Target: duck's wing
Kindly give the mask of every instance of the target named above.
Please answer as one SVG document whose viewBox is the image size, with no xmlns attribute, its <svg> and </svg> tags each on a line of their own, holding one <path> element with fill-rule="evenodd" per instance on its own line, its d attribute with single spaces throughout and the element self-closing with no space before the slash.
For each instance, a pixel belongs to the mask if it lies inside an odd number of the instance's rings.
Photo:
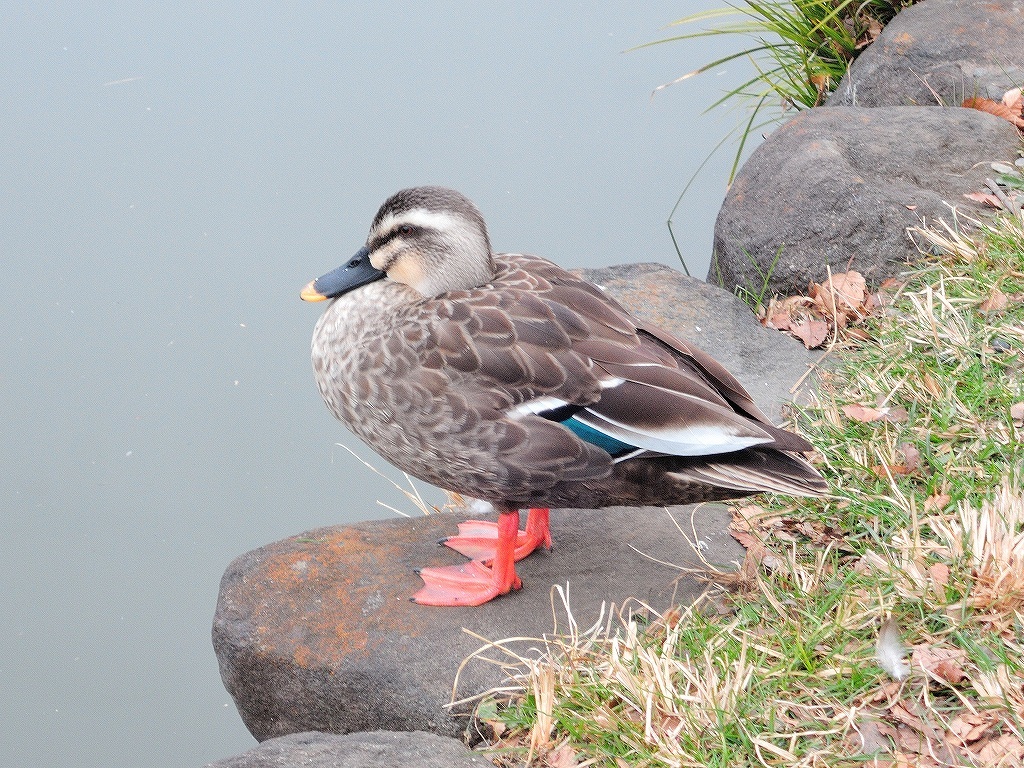
<svg viewBox="0 0 1024 768">
<path fill-rule="evenodd" d="M 562 424 L 583 441 L 621 459 L 652 453 L 682 456 L 701 456 L 733 452 L 760 445 L 791 451 L 810 450 L 805 440 L 772 426 L 738 381 L 706 353 L 636 319 L 601 290 L 545 260 L 534 257 L 506 256 L 496 282 L 502 290 L 453 297 L 452 317 L 463 311 L 473 315 L 462 319 L 458 336 L 449 346 L 470 358 L 461 361 L 509 398 L 503 412 L 507 418 L 524 422 L 535 416 Z"/>
</svg>

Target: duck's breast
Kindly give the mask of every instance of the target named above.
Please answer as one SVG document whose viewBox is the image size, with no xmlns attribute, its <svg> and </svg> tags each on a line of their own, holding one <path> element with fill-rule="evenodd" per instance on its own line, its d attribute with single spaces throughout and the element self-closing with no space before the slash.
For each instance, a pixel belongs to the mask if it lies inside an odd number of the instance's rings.
<svg viewBox="0 0 1024 768">
<path fill-rule="evenodd" d="M 571 352 L 571 340 L 564 330 L 549 326 L 550 311 L 528 292 L 493 285 L 425 300 L 402 286 L 381 280 L 338 298 L 317 324 L 312 345 L 313 367 L 320 392 L 334 415 L 374 450 L 404 471 L 443 488 L 497 501 L 535 497 L 564 478 L 589 479 L 611 473 L 610 457 L 557 424 L 533 415 L 507 417 L 514 407 L 551 389 L 583 401 L 596 398 L 600 390 L 586 362 Z"/>
</svg>

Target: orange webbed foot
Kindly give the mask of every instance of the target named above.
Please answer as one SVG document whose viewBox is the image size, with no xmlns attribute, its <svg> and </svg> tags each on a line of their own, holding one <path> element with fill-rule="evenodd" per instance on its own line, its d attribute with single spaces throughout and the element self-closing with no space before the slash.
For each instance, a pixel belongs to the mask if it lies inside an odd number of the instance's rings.
<svg viewBox="0 0 1024 768">
<path fill-rule="evenodd" d="M 499 523 L 481 520 L 470 520 L 459 524 L 459 534 L 442 540 L 438 542 L 472 559 L 487 563 L 494 561 L 499 535 Z M 513 561 L 523 560 L 540 546 L 550 550 L 552 543 L 549 527 L 549 510 L 545 508 L 535 508 L 529 510 L 526 529 L 516 531 Z"/>
<path fill-rule="evenodd" d="M 511 579 L 498 579 L 493 570 L 479 561 L 472 560 L 462 564 L 420 569 L 419 574 L 425 585 L 411 597 L 411 601 L 424 605 L 457 607 L 458 606 L 476 606 L 487 602 L 496 597 L 521 588 L 522 584 L 513 571 Z"/>
<path fill-rule="evenodd" d="M 418 572 L 424 582 L 424 586 L 410 599 L 418 604 L 440 606 L 474 606 L 482 604 L 498 596 L 521 588 L 522 584 L 515 571 L 514 558 L 519 532 L 519 513 L 515 510 L 506 510 L 501 512 L 492 537 L 488 535 L 487 540 L 493 542 L 490 549 L 494 564 L 489 566 L 477 558 L 461 565 L 424 568 Z"/>
</svg>

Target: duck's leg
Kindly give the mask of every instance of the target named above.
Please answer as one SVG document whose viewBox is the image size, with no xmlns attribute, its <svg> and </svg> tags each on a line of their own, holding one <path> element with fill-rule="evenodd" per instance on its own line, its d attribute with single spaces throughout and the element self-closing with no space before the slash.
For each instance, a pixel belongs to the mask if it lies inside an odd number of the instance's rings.
<svg viewBox="0 0 1024 768">
<path fill-rule="evenodd" d="M 498 523 L 482 520 L 469 520 L 458 525 L 459 531 L 458 535 L 443 539 L 439 542 L 472 559 L 488 563 L 495 557 L 496 543 L 498 539 Z M 517 532 L 514 554 L 514 561 L 520 561 L 541 546 L 550 549 L 552 542 L 549 527 L 549 508 L 530 508 L 525 529 Z"/>
<path fill-rule="evenodd" d="M 419 604 L 441 606 L 475 606 L 487 602 L 495 597 L 521 588 L 522 584 L 515 571 L 514 560 L 517 536 L 519 532 L 519 512 L 515 510 L 500 512 L 497 525 L 492 567 L 488 567 L 476 559 L 460 565 L 425 568 L 418 572 L 425 584 L 410 600 Z"/>
</svg>

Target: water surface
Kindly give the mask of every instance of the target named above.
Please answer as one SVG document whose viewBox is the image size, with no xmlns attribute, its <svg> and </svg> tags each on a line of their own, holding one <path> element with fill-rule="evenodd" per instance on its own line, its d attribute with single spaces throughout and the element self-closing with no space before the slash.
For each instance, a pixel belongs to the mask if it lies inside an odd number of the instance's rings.
<svg viewBox="0 0 1024 768">
<path fill-rule="evenodd" d="M 660 37 L 662 23 L 705 6 L 688 0 L 678 3 L 402 3 L 218 4 L 58 3 L 9 4 L 4 13 L 0 137 L 2 297 L 0 304 L 0 408 L 5 426 L 0 483 L 7 524 L 0 546 L 3 580 L 0 762 L 7 766 L 195 766 L 254 745 L 221 685 L 208 634 L 220 576 L 229 560 L 253 547 L 318 526 L 391 515 L 377 500 L 413 513 L 413 506 L 335 444 L 356 445 L 320 403 L 308 362 L 309 334 L 322 307 L 298 302 L 300 286 L 356 251 L 381 200 L 404 185 L 435 183 L 457 187 L 474 199 L 486 215 L 496 249 L 537 252 L 571 267 L 645 261 L 679 264 L 663 222 L 684 185 L 737 116 L 701 113 L 727 84 L 712 74 L 650 97 L 654 87 L 724 53 L 694 44 L 623 53 L 628 47 Z M 726 152 L 696 182 L 677 218 L 687 261 L 699 276 L 707 269 L 714 215 L 725 192 Z"/>
</svg>

